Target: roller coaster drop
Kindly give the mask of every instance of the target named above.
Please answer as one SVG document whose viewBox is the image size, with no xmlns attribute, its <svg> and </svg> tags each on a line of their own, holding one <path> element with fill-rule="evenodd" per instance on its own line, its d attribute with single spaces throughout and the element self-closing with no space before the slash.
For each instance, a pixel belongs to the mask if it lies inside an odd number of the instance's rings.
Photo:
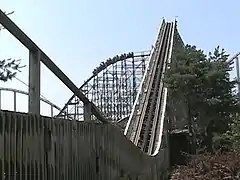
<svg viewBox="0 0 240 180">
<path fill-rule="evenodd" d="M 169 23 L 164 20 L 160 28 L 155 45 L 151 52 L 131 53 L 120 55 L 101 63 L 100 66 L 93 71 L 93 75 L 81 86 L 81 89 L 90 100 L 95 103 L 106 116 L 118 122 L 125 121 L 124 130 L 124 134 L 137 146 L 143 151 L 150 155 L 156 155 L 164 144 L 162 140 L 163 135 L 167 133 L 166 122 L 165 120 L 168 119 L 166 111 L 167 97 L 167 88 L 165 88 L 163 83 L 164 73 L 169 66 L 170 65 L 175 44 L 183 45 L 182 40 L 177 30 L 177 21 Z M 71 117 L 79 120 L 81 110 L 80 101 L 73 95 L 59 114 L 59 116 Z M 71 104 L 74 107 L 69 111 Z"/>
<path fill-rule="evenodd" d="M 163 81 L 164 73 L 166 69 L 166 65 L 170 62 L 171 58 L 171 54 L 173 43 L 173 37 L 175 29 L 175 23 L 163 23 L 160 29 L 160 32 L 155 45 L 156 50 L 152 52 L 148 71 L 146 71 L 146 75 L 143 80 L 142 91 L 139 91 L 139 95 L 127 125 L 125 129 L 125 135 L 137 146 L 145 152 L 149 154 L 155 154 L 155 150 L 160 148 L 158 144 L 161 143 L 161 139 L 163 131 L 164 120 L 166 105 L 167 94 L 167 90 L 164 86 Z"/>
</svg>

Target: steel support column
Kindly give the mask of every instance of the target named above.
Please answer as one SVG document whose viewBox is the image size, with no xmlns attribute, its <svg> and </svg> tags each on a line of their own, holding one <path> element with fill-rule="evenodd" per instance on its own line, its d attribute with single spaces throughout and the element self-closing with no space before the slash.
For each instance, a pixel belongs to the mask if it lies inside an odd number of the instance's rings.
<svg viewBox="0 0 240 180">
<path fill-rule="evenodd" d="M 29 54 L 29 92 L 28 103 L 28 107 L 29 113 L 34 113 L 32 114 L 40 115 L 40 65 L 41 55 L 40 51 L 31 51 L 30 49 Z"/>
</svg>

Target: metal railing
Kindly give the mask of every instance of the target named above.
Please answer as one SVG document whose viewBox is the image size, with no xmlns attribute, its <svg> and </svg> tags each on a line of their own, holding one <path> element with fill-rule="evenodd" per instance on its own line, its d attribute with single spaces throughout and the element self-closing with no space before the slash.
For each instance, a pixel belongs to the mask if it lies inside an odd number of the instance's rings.
<svg viewBox="0 0 240 180">
<path fill-rule="evenodd" d="M 239 60 L 240 52 L 239 52 L 236 54 L 230 59 L 229 60 L 228 62 L 231 63 L 235 63 L 236 65 L 236 72 L 237 78 L 236 76 L 237 80 L 236 78 L 237 82 L 238 96 L 240 99 L 240 79 L 239 64 Z"/>
<path fill-rule="evenodd" d="M 13 109 L 15 112 L 18 111 L 17 108 L 17 94 L 22 94 L 28 96 L 29 94 L 28 92 L 24 91 L 11 88 L 8 88 L 0 87 L 0 109 L 2 109 L 3 100 L 2 96 L 2 92 L 6 91 L 14 93 L 13 94 Z M 44 98 L 40 97 L 40 101 L 41 101 L 49 105 L 50 106 L 51 116 L 52 117 L 54 117 L 54 109 L 58 110 L 59 111 L 62 109 L 48 100 Z"/>
<path fill-rule="evenodd" d="M 34 113 L 32 114 L 40 115 L 40 61 L 56 76 L 84 103 L 84 120 L 91 120 L 93 114 L 98 120 L 102 122 L 107 123 L 108 121 L 99 110 L 84 94 L 59 68 L 47 55 L 47 54 L 42 51 L 20 28 L 0 9 L 0 24 L 6 29 L 17 39 L 29 50 L 29 96 L 28 105 L 29 113 Z"/>
</svg>

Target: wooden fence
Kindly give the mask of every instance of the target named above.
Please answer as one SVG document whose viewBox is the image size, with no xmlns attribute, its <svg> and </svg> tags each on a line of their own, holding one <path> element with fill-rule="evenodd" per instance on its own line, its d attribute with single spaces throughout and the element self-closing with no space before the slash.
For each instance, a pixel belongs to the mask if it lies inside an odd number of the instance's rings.
<svg viewBox="0 0 240 180">
<path fill-rule="evenodd" d="M 151 179 L 156 180 L 160 178 L 162 166 L 167 163 L 168 158 L 168 153 L 166 149 L 161 152 L 157 157 L 150 157 L 143 153 L 135 146 L 115 127 L 111 125 L 104 125 L 91 122 L 75 122 L 66 120 L 43 117 L 38 118 L 32 115 L 20 113 L 4 111 L 0 111 L 0 180 L 112 180 L 116 179 L 147 180 Z"/>
</svg>

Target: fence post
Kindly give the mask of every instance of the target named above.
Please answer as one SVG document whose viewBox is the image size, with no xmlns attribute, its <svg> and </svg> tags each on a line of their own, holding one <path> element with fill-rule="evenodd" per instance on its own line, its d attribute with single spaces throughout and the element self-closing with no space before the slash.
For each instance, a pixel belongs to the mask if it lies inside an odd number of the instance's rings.
<svg viewBox="0 0 240 180">
<path fill-rule="evenodd" d="M 14 110 L 16 113 L 17 109 L 17 105 L 16 102 L 17 104 L 16 99 L 16 91 L 14 91 Z"/>
<path fill-rule="evenodd" d="M 29 92 L 28 103 L 28 107 L 29 113 L 40 115 L 40 63 L 41 53 L 38 51 L 33 51 L 29 50 Z"/>
</svg>

